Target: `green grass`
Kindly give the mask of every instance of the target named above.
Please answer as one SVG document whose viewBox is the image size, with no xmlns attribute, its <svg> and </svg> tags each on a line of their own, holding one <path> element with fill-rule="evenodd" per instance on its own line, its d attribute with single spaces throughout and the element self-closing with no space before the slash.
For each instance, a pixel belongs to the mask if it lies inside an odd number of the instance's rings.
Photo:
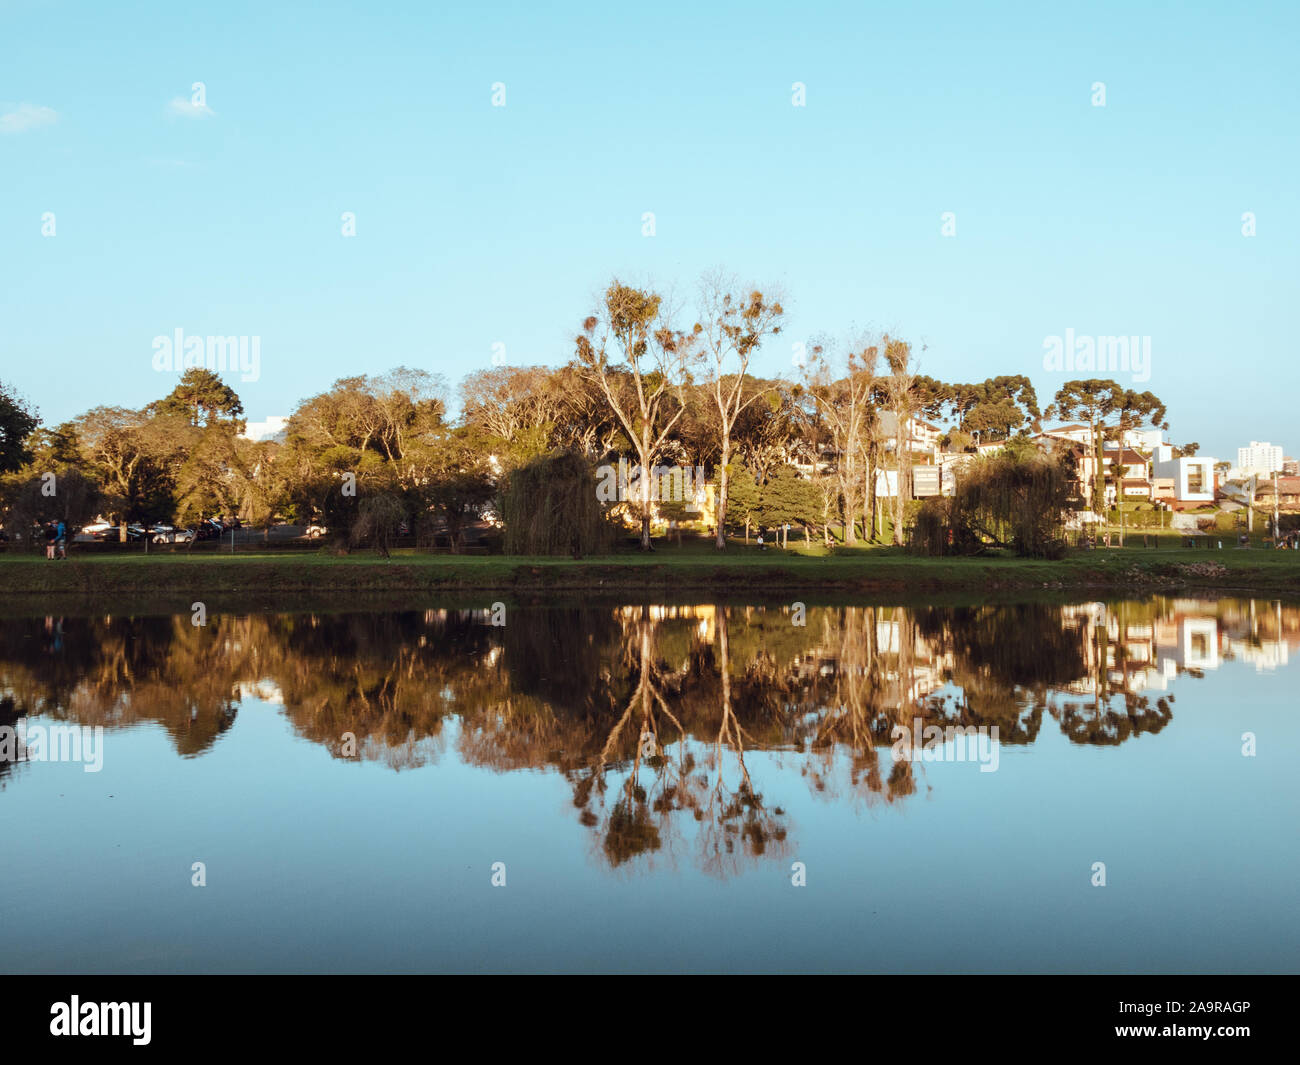
<svg viewBox="0 0 1300 1065">
<path fill-rule="evenodd" d="M 976 558 L 918 558 L 896 548 L 875 546 L 825 548 L 793 541 L 789 551 L 735 542 L 719 553 L 705 540 L 686 541 L 681 546 L 662 542 L 648 555 L 630 551 L 579 560 L 553 557 L 459 556 L 398 550 L 387 561 L 366 550 L 341 558 L 322 552 L 249 551 L 236 554 L 89 554 L 55 562 L 15 552 L 0 554 L 0 597 L 69 594 L 100 599 L 116 596 L 192 596 L 232 594 L 269 597 L 311 593 L 475 592 L 479 591 L 650 594 L 709 592 L 752 596 L 801 590 L 850 593 L 926 594 L 953 591 L 983 594 L 1011 589 L 1094 589 L 1120 592 L 1182 587 L 1300 594 L 1300 552 L 1234 548 L 1189 550 L 1176 546 L 1075 551 L 1057 562 L 990 555 Z"/>
</svg>

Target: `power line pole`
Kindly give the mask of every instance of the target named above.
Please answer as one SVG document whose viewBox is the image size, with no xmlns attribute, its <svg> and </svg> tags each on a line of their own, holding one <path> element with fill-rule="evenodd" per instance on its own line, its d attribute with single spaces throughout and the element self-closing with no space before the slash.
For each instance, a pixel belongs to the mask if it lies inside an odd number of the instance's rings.
<svg viewBox="0 0 1300 1065">
<path fill-rule="evenodd" d="M 1273 491 L 1274 497 L 1273 520 L 1273 534 L 1274 546 L 1276 547 L 1280 539 L 1279 510 L 1279 482 L 1276 468 L 1273 472 Z"/>
</svg>

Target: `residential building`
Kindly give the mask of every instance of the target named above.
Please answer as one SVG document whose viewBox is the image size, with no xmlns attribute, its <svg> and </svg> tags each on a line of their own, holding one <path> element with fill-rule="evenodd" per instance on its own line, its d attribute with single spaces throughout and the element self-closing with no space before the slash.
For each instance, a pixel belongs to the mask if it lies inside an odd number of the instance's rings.
<svg viewBox="0 0 1300 1065">
<path fill-rule="evenodd" d="M 913 453 L 933 453 L 937 451 L 943 430 L 939 427 L 923 421 L 912 416 L 908 421 L 908 433 L 910 448 Z M 878 417 L 879 431 L 885 450 L 894 450 L 897 434 L 897 417 L 892 411 L 881 411 Z"/>
<path fill-rule="evenodd" d="M 1248 447 L 1238 448 L 1237 455 L 1237 468 L 1247 475 L 1252 473 L 1269 476 L 1282 470 L 1284 459 L 1282 446 L 1252 440 Z"/>
<path fill-rule="evenodd" d="M 1163 443 L 1163 430 L 1156 428 L 1126 430 L 1123 435 L 1123 444 L 1125 448 L 1139 450 L 1147 454 L 1153 454 Z"/>
<path fill-rule="evenodd" d="M 1107 482 L 1107 503 L 1112 504 L 1121 499 L 1125 502 L 1150 502 L 1154 495 L 1146 457 L 1133 449 L 1112 449 L 1103 452 L 1103 469 Z"/>
<path fill-rule="evenodd" d="M 1079 444 L 1086 448 L 1092 448 L 1092 431 L 1090 427 L 1084 424 L 1075 423 L 1045 430 L 1035 438 L 1036 442 L 1042 442 L 1046 438 L 1049 442 L 1063 440 Z"/>
<path fill-rule="evenodd" d="M 1300 511 L 1300 476 L 1280 476 L 1275 479 L 1262 477 L 1257 481 L 1255 493 L 1255 502 L 1258 507 L 1272 508 L 1276 497 L 1278 510 L 1286 512 Z"/>
<path fill-rule="evenodd" d="M 1157 478 L 1168 478 L 1173 480 L 1174 494 L 1170 501 L 1174 506 L 1192 507 L 1215 502 L 1215 459 L 1207 456 L 1197 456 L 1174 458 L 1171 445 L 1162 445 L 1156 449 L 1152 464 L 1152 475 Z"/>
</svg>

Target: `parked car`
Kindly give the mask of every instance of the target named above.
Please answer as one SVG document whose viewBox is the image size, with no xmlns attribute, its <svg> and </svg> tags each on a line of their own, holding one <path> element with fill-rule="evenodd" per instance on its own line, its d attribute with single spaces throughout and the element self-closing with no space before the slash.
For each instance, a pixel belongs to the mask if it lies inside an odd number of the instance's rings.
<svg viewBox="0 0 1300 1065">
<path fill-rule="evenodd" d="M 158 544 L 177 543 L 189 543 L 195 539 L 195 530 L 191 528 L 177 528 L 167 525 L 155 525 L 153 529 L 153 542 Z"/>
<path fill-rule="evenodd" d="M 212 519 L 205 519 L 197 524 L 193 529 L 193 539 L 197 541 L 203 541 L 215 539 L 219 539 L 225 531 L 221 523 Z"/>
<path fill-rule="evenodd" d="M 328 531 L 326 527 L 314 524 L 308 526 L 305 531 L 305 535 L 310 538 L 320 538 L 327 535 Z"/>
</svg>

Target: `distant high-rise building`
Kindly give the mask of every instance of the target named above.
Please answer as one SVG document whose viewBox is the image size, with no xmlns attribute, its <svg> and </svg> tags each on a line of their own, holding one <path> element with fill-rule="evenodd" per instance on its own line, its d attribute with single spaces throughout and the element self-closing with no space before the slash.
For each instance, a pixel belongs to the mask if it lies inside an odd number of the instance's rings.
<svg viewBox="0 0 1300 1065">
<path fill-rule="evenodd" d="M 1281 470 L 1283 463 L 1283 447 L 1265 442 L 1251 441 L 1249 447 L 1239 448 L 1237 466 L 1242 472 L 1268 475 Z"/>
</svg>

